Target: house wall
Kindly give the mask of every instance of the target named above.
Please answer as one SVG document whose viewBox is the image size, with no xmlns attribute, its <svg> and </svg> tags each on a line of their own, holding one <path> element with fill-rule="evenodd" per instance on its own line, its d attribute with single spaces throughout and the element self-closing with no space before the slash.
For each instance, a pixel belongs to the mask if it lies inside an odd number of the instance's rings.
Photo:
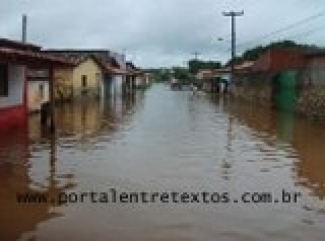
<svg viewBox="0 0 325 241">
<path fill-rule="evenodd" d="M 300 94 L 298 98 L 297 113 L 303 116 L 311 118 L 320 119 L 325 120 L 325 56 L 319 56 L 317 57 L 313 57 L 308 59 L 306 69 L 303 74 L 303 83 Z"/>
<path fill-rule="evenodd" d="M 306 75 L 307 81 L 310 81 L 311 83 L 311 84 L 319 86 L 321 85 L 325 85 L 325 56 L 323 57 L 316 58 L 310 59 L 310 60 L 307 65 Z"/>
<path fill-rule="evenodd" d="M 101 96 L 104 98 L 109 97 L 112 93 L 112 86 L 113 76 L 111 74 L 107 74 L 104 76 L 104 80 L 102 86 Z"/>
<path fill-rule="evenodd" d="M 269 50 L 262 54 L 254 63 L 252 67 L 253 71 L 263 72 L 274 71 L 280 71 L 292 69 L 299 69 L 303 68 L 305 64 L 304 57 L 302 52 L 298 50 L 286 49 L 269 49 Z"/>
<path fill-rule="evenodd" d="M 44 103 L 49 101 L 49 84 L 48 80 L 41 80 L 35 81 L 37 80 L 30 80 L 32 81 L 28 81 L 27 89 L 28 97 L 28 110 L 29 112 L 33 112 L 40 111 L 41 105 Z M 42 88 L 40 87 L 43 86 Z"/>
<path fill-rule="evenodd" d="M 253 67 L 253 71 L 267 71 L 270 65 L 270 60 L 271 56 L 270 51 L 267 51 L 259 56 L 257 60 L 254 62 Z"/>
<path fill-rule="evenodd" d="M 236 81 L 240 84 L 235 87 L 235 94 L 238 99 L 245 101 L 270 108 L 272 105 L 272 79 L 273 73 L 262 72 L 264 73 L 246 74 L 236 76 Z"/>
<path fill-rule="evenodd" d="M 9 71 L 8 75 L 9 81 L 9 92 L 8 97 L 0 97 L 0 130 L 6 129 L 20 125 L 23 125 L 27 123 L 26 107 L 25 102 L 25 67 L 17 65 L 9 65 Z"/>
<path fill-rule="evenodd" d="M 84 92 L 85 93 L 89 96 L 98 96 L 102 92 L 101 89 L 102 84 L 100 83 L 102 82 L 104 78 L 103 73 L 100 67 L 96 64 L 94 60 L 90 59 L 87 59 L 87 60 L 78 65 L 73 71 L 73 76 L 72 80 L 73 84 L 73 93 L 74 97 L 82 96 Z M 87 86 L 85 87 L 82 86 L 82 79 L 83 75 L 87 77 Z"/>
<path fill-rule="evenodd" d="M 270 70 L 273 71 L 279 71 L 291 69 L 299 69 L 303 68 L 305 63 L 304 61 L 304 57 L 301 52 L 302 51 L 298 51 L 292 50 L 293 51 L 287 50 L 289 51 L 281 50 L 274 50 L 276 51 L 271 51 L 270 60 Z"/>
<path fill-rule="evenodd" d="M 1 97 L 0 95 L 0 108 L 5 108 L 19 106 L 24 104 L 24 80 L 25 82 L 24 74 L 25 69 L 23 66 L 13 65 L 9 65 L 9 71 L 8 76 L 9 80 L 9 84 L 8 89 L 9 87 L 9 93 L 7 97 Z"/>
<path fill-rule="evenodd" d="M 71 100 L 73 97 L 73 69 L 71 68 L 62 68 L 60 69 L 55 69 L 54 72 L 54 77 L 55 81 L 54 85 L 55 87 L 55 99 L 58 100 Z"/>
<path fill-rule="evenodd" d="M 144 76 L 137 76 L 135 82 L 136 80 L 136 87 L 139 88 L 144 88 L 146 86 L 146 82 L 145 81 Z"/>
<path fill-rule="evenodd" d="M 121 94 L 122 92 L 122 88 L 123 78 L 125 77 L 118 75 L 113 75 L 112 78 L 112 90 L 114 94 Z"/>
<path fill-rule="evenodd" d="M 145 79 L 146 85 L 149 85 L 151 81 L 150 76 L 151 75 L 145 74 Z"/>
</svg>

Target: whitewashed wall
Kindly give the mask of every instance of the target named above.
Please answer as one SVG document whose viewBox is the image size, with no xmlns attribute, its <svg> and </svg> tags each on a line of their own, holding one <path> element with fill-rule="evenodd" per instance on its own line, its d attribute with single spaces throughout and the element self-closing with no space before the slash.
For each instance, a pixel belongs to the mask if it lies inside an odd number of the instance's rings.
<svg viewBox="0 0 325 241">
<path fill-rule="evenodd" d="M 0 97 L 0 108 L 4 108 L 18 106 L 23 104 L 24 98 L 24 87 L 25 67 L 23 66 L 13 65 L 9 65 L 9 71 L 8 75 L 9 81 L 9 92 L 8 97 Z"/>
<path fill-rule="evenodd" d="M 309 67 L 309 77 L 313 84 L 320 85 L 325 85 L 325 57 L 323 58 L 318 58 L 311 61 Z"/>
<path fill-rule="evenodd" d="M 41 107 L 41 103 L 42 104 L 49 101 L 49 83 L 47 79 L 47 81 L 41 80 L 42 81 L 38 81 L 32 80 L 34 81 L 28 81 L 28 92 L 27 90 L 28 96 L 27 94 L 28 102 L 28 109 L 30 112 L 39 111 Z M 41 94 L 40 89 L 40 85 L 43 85 L 43 97 Z"/>
<path fill-rule="evenodd" d="M 122 92 L 122 87 L 123 77 L 118 75 L 114 75 L 112 79 L 113 81 L 112 83 L 113 93 L 117 94 L 121 94 Z"/>
</svg>

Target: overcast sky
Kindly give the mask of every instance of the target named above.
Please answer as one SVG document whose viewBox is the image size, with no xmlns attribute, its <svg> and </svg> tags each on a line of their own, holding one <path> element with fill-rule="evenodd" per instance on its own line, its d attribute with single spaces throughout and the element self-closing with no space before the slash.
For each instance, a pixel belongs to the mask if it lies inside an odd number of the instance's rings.
<svg viewBox="0 0 325 241">
<path fill-rule="evenodd" d="M 237 18 L 237 36 L 238 54 L 242 53 L 245 49 L 272 41 L 284 39 L 292 39 L 302 43 L 310 43 L 325 46 L 325 0 L 177 0 L 79 0 L 75 1 L 63 0 L 1 0 L 0 7 L 0 38 L 21 39 L 21 15 L 26 12 L 28 16 L 28 41 L 46 48 L 103 48 L 126 53 L 127 59 L 134 61 L 139 67 L 156 67 L 161 66 L 184 65 L 187 60 L 194 57 L 194 52 L 200 53 L 198 58 L 226 61 L 230 58 L 230 18 L 223 16 L 221 12 L 230 10 L 239 11 L 244 10 L 244 16 Z"/>
</svg>

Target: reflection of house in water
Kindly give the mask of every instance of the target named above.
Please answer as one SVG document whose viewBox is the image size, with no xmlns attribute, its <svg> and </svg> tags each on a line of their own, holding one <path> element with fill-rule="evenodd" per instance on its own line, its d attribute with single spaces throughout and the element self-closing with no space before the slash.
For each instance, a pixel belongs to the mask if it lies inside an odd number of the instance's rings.
<svg viewBox="0 0 325 241">
<path fill-rule="evenodd" d="M 325 129 L 321 126 L 314 125 L 308 121 L 293 117 L 292 114 L 278 112 L 278 113 L 256 107 L 256 106 L 241 104 L 239 107 L 234 106 L 230 109 L 239 122 L 240 121 L 246 125 L 259 133 L 264 133 L 267 135 L 260 135 L 259 138 L 269 145 L 274 145 L 272 138 L 267 137 L 276 136 L 275 142 L 286 143 L 294 149 L 295 155 L 299 160 L 293 162 L 297 177 L 297 182 L 302 185 L 307 187 L 313 191 L 315 195 L 321 198 L 325 198 L 325 161 L 324 163 L 325 150 L 322 144 L 325 142 Z"/>
<path fill-rule="evenodd" d="M 297 151 L 299 155 L 301 161 L 296 163 L 296 168 L 297 174 L 301 184 L 306 186 L 314 191 L 315 195 L 323 199 L 325 198 L 325 161 L 324 163 L 325 149 L 323 144 L 325 141 L 325 131 L 323 126 L 313 125 L 307 122 L 299 121 L 295 126 L 293 145 Z"/>
<path fill-rule="evenodd" d="M 40 164 L 29 160 L 28 133 L 26 128 L 23 128 L 1 133 L 0 138 L 0 211 L 0 240 L 13 241 L 25 235 L 34 231 L 39 223 L 43 222 L 52 218 L 59 216 L 59 214 L 53 211 L 56 204 L 48 203 L 26 204 L 18 203 L 16 194 L 35 193 L 44 194 L 51 198 L 56 197 L 60 193 L 71 187 L 72 175 L 68 175 L 68 180 L 63 180 L 69 184 L 59 185 L 56 171 L 55 146 L 53 141 L 49 152 L 48 173 L 47 181 L 43 183 L 36 183 L 32 178 L 31 169 L 37 168 L 36 165 Z M 35 188 L 32 186 L 38 186 L 41 188 Z"/>
<path fill-rule="evenodd" d="M 230 112 L 235 116 L 238 122 L 242 122 L 243 123 L 247 126 L 253 129 L 258 131 L 260 133 L 267 133 L 271 135 L 276 135 L 277 125 L 275 113 L 267 109 L 258 107 L 253 105 L 243 103 L 239 105 L 231 105 L 229 108 Z"/>
<path fill-rule="evenodd" d="M 75 139 L 88 141 L 88 138 L 93 138 L 117 131 L 120 126 L 129 121 L 142 101 L 144 96 L 144 92 L 139 92 L 137 93 L 131 93 L 119 98 L 91 99 L 80 99 L 77 101 L 65 103 L 56 109 L 57 113 L 56 115 L 57 119 L 56 123 L 57 125 L 59 137 L 73 137 Z M 42 132 L 40 129 L 40 121 L 37 115 L 29 117 L 29 127 L 30 131 L 29 136 L 30 140 L 37 142 L 42 136 Z"/>
<path fill-rule="evenodd" d="M 70 135 L 81 134 L 90 134 L 98 132 L 100 129 L 100 120 L 102 116 L 100 109 L 99 100 L 89 100 L 84 99 L 84 100 L 77 101 L 73 103 L 67 103 L 61 107 L 58 111 L 60 117 L 57 121 L 58 128 L 62 133 L 62 131 L 66 134 Z"/>
</svg>

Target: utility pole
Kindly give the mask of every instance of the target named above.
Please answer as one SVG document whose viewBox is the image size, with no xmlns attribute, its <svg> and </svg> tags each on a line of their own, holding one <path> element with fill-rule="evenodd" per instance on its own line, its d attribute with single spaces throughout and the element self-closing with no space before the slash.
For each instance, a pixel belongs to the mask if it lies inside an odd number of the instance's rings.
<svg viewBox="0 0 325 241">
<path fill-rule="evenodd" d="M 25 14 L 23 14 L 22 19 L 22 42 L 25 43 L 26 43 L 27 39 L 27 15 Z"/>
<path fill-rule="evenodd" d="M 234 64 L 236 63 L 234 63 L 236 55 L 236 22 L 235 24 L 236 17 L 245 15 L 244 14 L 244 11 L 238 12 L 232 11 L 228 11 L 230 12 L 223 12 L 223 15 L 229 17 L 231 17 L 231 78 L 230 82 L 232 83 L 234 80 Z"/>
<path fill-rule="evenodd" d="M 198 59 L 198 55 L 199 57 L 200 53 L 196 51 L 192 54 L 194 54 L 194 58 L 197 62 Z"/>
</svg>

